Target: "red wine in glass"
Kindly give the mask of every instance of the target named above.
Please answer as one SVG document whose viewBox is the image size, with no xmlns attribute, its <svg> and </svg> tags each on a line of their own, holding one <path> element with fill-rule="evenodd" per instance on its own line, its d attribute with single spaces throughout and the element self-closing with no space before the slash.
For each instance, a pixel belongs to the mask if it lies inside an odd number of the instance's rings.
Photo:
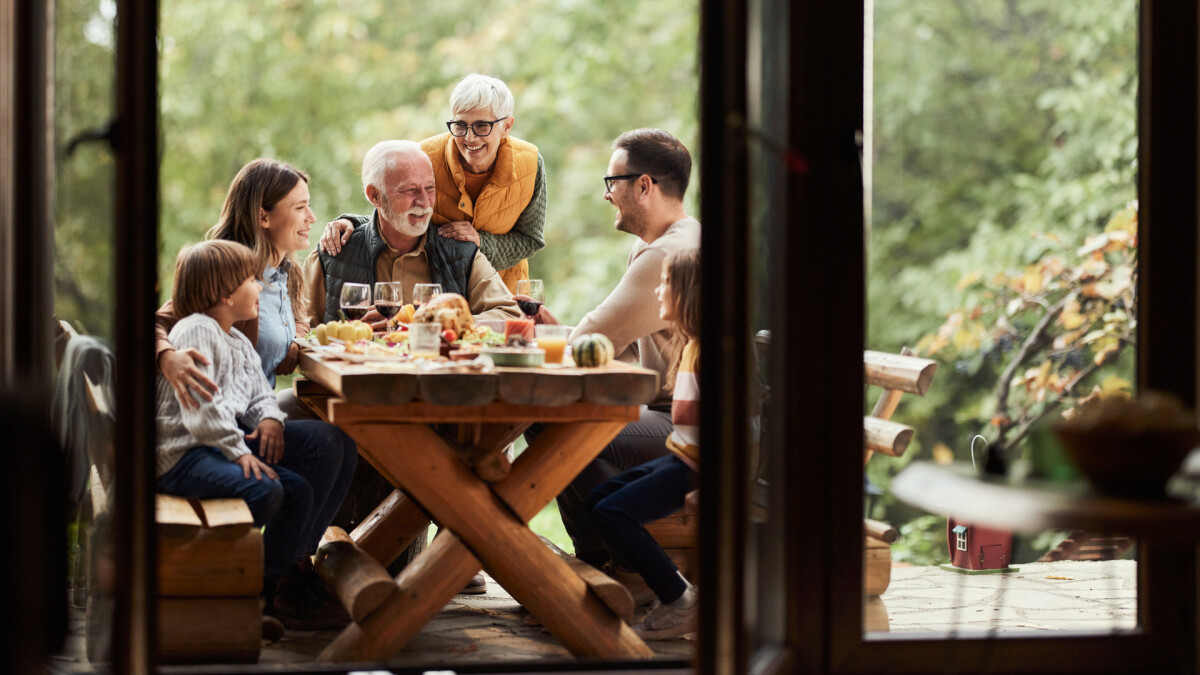
<svg viewBox="0 0 1200 675">
<path fill-rule="evenodd" d="M 400 305 L 393 303 L 376 303 L 375 307 L 380 314 L 387 319 L 392 319 L 400 311 Z"/>
<path fill-rule="evenodd" d="M 532 318 L 537 315 L 543 303 L 535 300 L 527 299 L 517 299 L 517 303 L 521 310 L 527 317 Z"/>
<path fill-rule="evenodd" d="M 342 311 L 349 320 L 361 320 L 368 313 L 370 308 L 367 306 L 342 306 Z"/>
</svg>

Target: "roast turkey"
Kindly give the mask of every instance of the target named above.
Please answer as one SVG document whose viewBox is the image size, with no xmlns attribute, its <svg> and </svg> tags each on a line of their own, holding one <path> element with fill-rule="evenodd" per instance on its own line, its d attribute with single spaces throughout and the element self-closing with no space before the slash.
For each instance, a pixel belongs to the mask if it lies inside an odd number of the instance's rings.
<svg viewBox="0 0 1200 675">
<path fill-rule="evenodd" d="M 443 293 L 435 296 L 417 310 L 413 317 L 413 323 L 439 323 L 443 330 L 450 329 L 454 331 L 456 335 L 462 335 L 465 331 L 474 327 L 474 322 L 466 299 L 461 295 L 454 293 Z"/>
</svg>

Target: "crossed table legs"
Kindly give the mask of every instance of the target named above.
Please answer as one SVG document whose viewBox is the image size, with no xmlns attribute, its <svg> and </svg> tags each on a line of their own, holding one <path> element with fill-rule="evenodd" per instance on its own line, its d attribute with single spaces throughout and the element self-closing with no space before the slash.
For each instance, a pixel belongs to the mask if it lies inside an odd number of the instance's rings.
<svg viewBox="0 0 1200 675">
<path fill-rule="evenodd" d="M 396 578 L 396 591 L 361 623 L 351 623 L 319 657 L 320 662 L 385 660 L 399 652 L 464 586 L 482 566 L 576 656 L 616 658 L 646 658 L 654 655 L 641 639 L 590 591 L 577 574 L 541 542 L 525 524 L 564 488 L 627 424 L 622 420 L 552 422 L 514 463 L 507 476 L 490 484 L 472 472 L 449 445 L 425 423 L 344 422 L 339 425 L 355 440 L 363 457 L 448 529 Z M 414 505 L 386 517 L 421 522 L 411 517 Z"/>
</svg>

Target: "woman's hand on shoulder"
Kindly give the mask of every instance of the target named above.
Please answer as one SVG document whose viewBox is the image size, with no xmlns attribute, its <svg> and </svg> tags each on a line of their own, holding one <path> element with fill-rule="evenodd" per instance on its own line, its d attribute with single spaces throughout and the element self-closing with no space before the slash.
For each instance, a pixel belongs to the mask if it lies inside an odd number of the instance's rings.
<svg viewBox="0 0 1200 675">
<path fill-rule="evenodd" d="M 471 223 L 464 221 L 454 221 L 438 226 L 438 232 L 443 238 L 454 239 L 460 241 L 470 241 L 480 246 L 480 236 Z"/>
<path fill-rule="evenodd" d="M 193 348 L 183 350 L 166 350 L 158 356 L 158 367 L 174 391 L 181 406 L 188 409 L 198 409 L 201 404 L 196 395 L 207 401 L 211 401 L 219 386 L 201 371 L 197 364 L 210 365 L 210 361 L 205 354 Z"/>
<path fill-rule="evenodd" d="M 327 224 L 318 243 L 319 250 L 335 256 L 340 254 L 343 246 L 348 240 L 354 229 L 352 223 L 346 219 L 338 219 Z"/>
</svg>

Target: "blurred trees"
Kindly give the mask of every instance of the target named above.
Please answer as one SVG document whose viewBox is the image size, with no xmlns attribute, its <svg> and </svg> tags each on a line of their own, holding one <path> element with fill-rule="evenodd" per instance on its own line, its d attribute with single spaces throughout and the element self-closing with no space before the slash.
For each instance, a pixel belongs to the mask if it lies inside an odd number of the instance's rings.
<svg viewBox="0 0 1200 675">
<path fill-rule="evenodd" d="M 1054 348 L 1053 340 L 1075 331 L 1052 323 L 1048 343 L 1039 343 L 1038 357 L 1056 357 L 1045 377 L 1038 379 L 1046 361 L 1037 359 L 1033 379 L 1025 383 L 1026 368 L 1003 371 L 1046 311 L 1075 291 L 1082 320 L 1105 327 L 1104 314 L 1114 317 L 1112 298 L 1100 304 L 1057 274 L 1068 267 L 1074 272 L 1096 252 L 1084 249 L 1088 237 L 1101 234 L 1112 216 L 1136 219 L 1136 209 L 1124 210 L 1136 197 L 1137 1 L 1129 0 L 1062 3 L 1051 0 L 991 0 L 983 2 L 928 0 L 875 0 L 874 165 L 873 220 L 869 237 L 868 346 L 893 352 L 943 328 L 952 343 L 936 351 L 932 336 L 919 346 L 944 363 L 928 395 L 903 402 L 896 418 L 919 430 L 906 458 L 879 458 L 868 467 L 872 480 L 886 487 L 891 475 L 914 458 L 966 459 L 971 436 L 980 432 L 992 441 L 1016 438 L 1018 411 L 998 411 L 998 396 L 1041 392 L 1043 400 L 1010 400 L 1032 421 L 1059 392 L 1045 389 L 1070 381 L 1066 370 L 1085 377 L 1073 391 L 1084 393 L 1110 376 L 1132 380 L 1132 350 L 1106 356 L 1104 368 L 1086 369 L 1096 355 L 1078 343 Z M 916 514 L 885 497 L 886 517 L 903 524 Z M 1111 263 L 1135 272 L 1133 248 Z M 1043 309 L 1035 300 L 1053 284 L 1060 284 Z M 1038 290 L 1021 286 L 1026 277 L 1047 282 Z M 1039 424 L 1019 432 L 1039 434 Z M 1020 381 L 1017 393 L 1007 376 Z"/>
<path fill-rule="evenodd" d="M 588 2 L 573 0 L 489 0 L 467 3 L 395 3 L 382 0 L 284 0 L 268 3 L 162 0 L 161 21 L 162 200 L 160 270 L 163 296 L 169 293 L 174 256 L 182 245 L 199 239 L 217 217 L 228 184 L 242 164 L 260 155 L 281 158 L 308 171 L 319 228 L 342 212 L 368 212 L 359 177 L 362 155 L 377 141 L 389 138 L 421 139 L 445 131 L 449 94 L 460 77 L 475 70 L 506 80 L 516 99 L 514 135 L 537 145 L 546 160 L 550 197 L 545 249 L 531 260 L 532 274 L 547 280 L 548 301 L 560 317 L 573 323 L 605 297 L 623 271 L 633 237 L 613 230 L 613 208 L 601 199 L 611 140 L 625 130 L 647 125 L 667 129 L 696 152 L 698 8 L 695 0 Z M 101 150 L 82 150 L 73 160 L 60 160 L 60 179 L 71 191 L 59 201 L 60 314 L 90 318 L 93 326 L 107 321 L 108 310 L 90 312 L 89 306 L 112 292 L 94 281 L 110 275 L 78 263 L 84 258 L 108 259 L 107 236 L 90 236 L 97 223 L 108 221 L 108 156 Z M 108 119 L 111 109 L 111 0 L 59 0 L 59 141 Z M 91 295 L 71 300 L 75 287 L 90 287 Z M 696 209 L 694 189 L 687 206 Z"/>
<path fill-rule="evenodd" d="M 550 194 L 546 249 L 531 261 L 533 275 L 546 279 L 550 305 L 572 323 L 606 296 L 623 269 L 632 238 L 614 231 L 601 184 L 613 137 L 630 128 L 656 125 L 681 137 L 697 158 L 697 0 L 486 0 L 470 3 L 394 3 L 383 0 L 281 0 L 269 3 L 163 0 L 161 29 L 162 165 L 161 273 L 163 294 L 169 290 L 172 262 L 180 245 L 199 239 L 216 218 L 228 183 L 241 165 L 258 156 L 276 156 L 310 171 L 319 225 L 344 211 L 365 212 L 358 171 L 364 151 L 381 138 L 421 138 L 444 131 L 449 93 L 460 76 L 475 70 L 506 80 L 516 96 L 514 135 L 537 144 L 546 160 Z M 873 220 L 869 235 L 868 346 L 894 352 L 939 329 L 955 311 L 984 312 L 983 288 L 960 281 L 1022 278 L 1026 270 L 1078 250 L 1136 196 L 1137 0 L 1066 3 L 1053 0 L 874 0 Z M 95 145 L 59 162 L 56 276 L 60 316 L 80 317 L 91 331 L 105 335 L 110 309 L 110 157 Z M 978 354 L 948 350 L 934 355 L 946 361 L 927 397 L 907 399 L 896 416 L 919 431 L 907 458 L 877 458 L 869 467 L 873 480 L 884 485 L 899 466 L 940 446 L 944 455 L 966 457 L 968 439 L 992 422 L 998 370 Z M 57 127 L 60 147 L 76 132 L 102 124 L 111 114 L 113 0 L 58 0 Z M 1127 352 L 1090 378 L 1132 377 L 1132 359 Z M 896 523 L 910 515 L 885 499 Z M 687 206 L 695 214 L 695 186 Z"/>
</svg>

